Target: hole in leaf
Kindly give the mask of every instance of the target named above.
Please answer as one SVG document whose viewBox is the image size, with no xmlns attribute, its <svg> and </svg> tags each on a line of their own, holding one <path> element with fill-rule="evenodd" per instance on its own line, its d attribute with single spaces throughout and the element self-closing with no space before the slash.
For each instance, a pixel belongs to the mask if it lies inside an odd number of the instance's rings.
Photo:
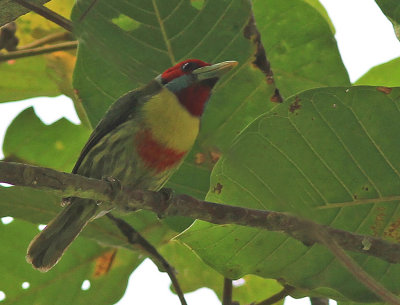
<svg viewBox="0 0 400 305">
<path fill-rule="evenodd" d="M 89 280 L 84 280 L 81 286 L 81 289 L 85 291 L 89 289 L 91 285 Z"/>
<path fill-rule="evenodd" d="M 244 285 L 246 281 L 245 280 L 244 278 L 239 278 L 241 279 L 235 280 L 232 281 L 232 285 L 235 287 L 239 287 Z"/>
<path fill-rule="evenodd" d="M 139 27 L 140 25 L 141 24 L 137 21 L 126 15 L 122 14 L 121 13 L 118 17 L 111 19 L 112 22 L 123 30 L 126 31 L 132 31 Z"/>
<path fill-rule="evenodd" d="M 47 226 L 43 224 L 42 224 L 38 225 L 39 232 L 40 231 L 41 231 Z"/>
<path fill-rule="evenodd" d="M 0 301 L 2 301 L 6 299 L 6 294 L 2 291 L 0 291 Z"/>
<path fill-rule="evenodd" d="M 23 282 L 21 286 L 23 289 L 28 289 L 30 287 L 30 283 L 28 282 Z"/>
<path fill-rule="evenodd" d="M 192 6 L 198 10 L 201 10 L 203 8 L 204 4 L 204 0 L 191 0 L 190 2 Z"/>
<path fill-rule="evenodd" d="M 4 225 L 6 225 L 10 223 L 14 220 L 14 218 L 9 216 L 5 216 L 7 217 L 3 217 L 2 216 L 1 221 Z"/>
</svg>

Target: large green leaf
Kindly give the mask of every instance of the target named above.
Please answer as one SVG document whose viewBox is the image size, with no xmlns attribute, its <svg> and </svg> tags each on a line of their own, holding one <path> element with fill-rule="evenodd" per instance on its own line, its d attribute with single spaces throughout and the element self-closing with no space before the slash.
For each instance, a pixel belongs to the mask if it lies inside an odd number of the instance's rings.
<svg viewBox="0 0 400 305">
<path fill-rule="evenodd" d="M 396 241 L 400 240 L 398 221 L 400 217 L 399 201 L 391 198 L 400 195 L 400 94 L 400 88 L 395 88 L 390 92 L 374 87 L 354 87 L 350 88 L 326 88 L 307 91 L 292 98 L 272 111 L 260 117 L 244 130 L 214 169 L 211 180 L 211 188 L 206 200 L 255 208 L 290 212 L 336 228 L 390 239 Z M 377 302 L 378 298 L 349 274 L 327 249 L 319 245 L 309 247 L 281 233 L 231 225 L 215 225 L 197 221 L 179 237 L 210 265 L 228 277 L 237 278 L 247 274 L 254 274 L 269 278 L 279 278 L 294 286 L 304 289 L 306 294 L 363 302 Z M 389 289 L 398 294 L 400 290 L 400 283 L 397 279 L 400 271 L 400 266 L 361 254 L 349 253 L 364 269 Z M 374 203 L 363 203 L 361 199 L 374 199 Z"/>
<path fill-rule="evenodd" d="M 400 86 L 400 57 L 379 65 L 372 68 L 355 82 L 355 85 L 365 85 L 384 86 L 391 87 Z"/>
<path fill-rule="evenodd" d="M 116 250 L 102 247 L 83 238 L 76 240 L 65 255 L 60 263 L 50 272 L 44 274 L 35 270 L 25 262 L 26 248 L 33 234 L 39 233 L 37 226 L 20 220 L 15 220 L 11 223 L 6 225 L 0 223 L 0 237 L 2 241 L 2 246 L 0 250 L 0 255 L 2 263 L 0 268 L 2 275 L 0 279 L 0 286 L 6 297 L 2 304 L 57 304 L 61 305 L 70 304 L 112 304 L 119 300 L 124 293 L 130 273 L 141 261 L 136 253 L 122 249 Z M 81 289 L 84 280 L 90 280 L 90 288 L 86 290 Z M 29 283 L 29 287 L 24 289 L 20 286 L 25 282 Z"/>
<path fill-rule="evenodd" d="M 50 125 L 46 125 L 36 116 L 32 107 L 30 107 L 22 112 L 16 117 L 8 128 L 5 137 L 3 147 L 5 158 L 9 160 L 16 160 L 22 162 L 48 167 L 64 171 L 70 171 L 73 167 L 78 157 L 81 150 L 89 136 L 89 130 L 80 125 L 75 125 L 64 118 Z"/>
<path fill-rule="evenodd" d="M 287 97 L 307 89 L 329 86 L 345 86 L 350 85 L 349 77 L 340 56 L 335 39 L 327 21 L 316 9 L 305 1 L 297 0 L 288 0 L 284 1 L 276 0 L 254 0 L 254 14 L 264 47 L 272 69 L 277 86 L 283 96 Z"/>
</svg>

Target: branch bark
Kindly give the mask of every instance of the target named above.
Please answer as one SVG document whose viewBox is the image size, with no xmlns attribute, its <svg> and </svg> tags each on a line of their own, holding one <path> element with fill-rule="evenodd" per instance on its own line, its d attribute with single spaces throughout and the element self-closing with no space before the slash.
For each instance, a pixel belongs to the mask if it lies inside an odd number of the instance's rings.
<svg viewBox="0 0 400 305">
<path fill-rule="evenodd" d="M 172 216 L 184 216 L 202 220 L 216 224 L 233 224 L 260 228 L 272 231 L 277 231 L 285 233 L 309 246 L 317 243 L 324 244 L 317 232 L 324 232 L 340 247 L 345 250 L 377 257 L 390 263 L 400 263 L 400 244 L 391 242 L 375 237 L 353 233 L 319 224 L 281 212 L 252 209 L 215 203 L 199 200 L 187 195 L 172 195 L 169 199 L 161 193 L 151 191 L 131 189 L 127 186 L 120 188 L 119 184 L 72 174 L 62 173 L 51 169 L 16 163 L 0 161 L 0 181 L 15 185 L 31 187 L 48 191 L 57 192 L 65 197 L 78 197 L 104 201 L 114 202 L 116 206 L 132 209 L 140 209 L 151 210 L 161 217 Z"/>
</svg>

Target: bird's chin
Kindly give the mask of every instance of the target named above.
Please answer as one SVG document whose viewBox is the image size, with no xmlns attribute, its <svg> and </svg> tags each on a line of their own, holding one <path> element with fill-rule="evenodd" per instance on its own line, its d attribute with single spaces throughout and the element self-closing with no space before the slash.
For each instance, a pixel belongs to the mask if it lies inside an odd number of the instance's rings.
<svg viewBox="0 0 400 305">
<path fill-rule="evenodd" d="M 201 81 L 200 84 L 206 86 L 210 88 L 213 88 L 217 82 L 218 80 L 218 78 L 209 78 L 211 79 L 206 79 Z"/>
</svg>

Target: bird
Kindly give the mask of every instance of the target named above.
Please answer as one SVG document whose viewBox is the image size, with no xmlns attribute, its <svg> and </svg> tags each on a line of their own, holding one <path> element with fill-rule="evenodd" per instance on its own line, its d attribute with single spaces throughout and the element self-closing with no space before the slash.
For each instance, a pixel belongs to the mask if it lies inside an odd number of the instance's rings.
<svg viewBox="0 0 400 305">
<path fill-rule="evenodd" d="M 116 180 L 122 185 L 128 185 L 132 188 L 159 191 L 181 164 L 193 145 L 199 132 L 200 121 L 213 88 L 220 78 L 238 64 L 236 61 L 228 61 L 212 64 L 196 59 L 187 59 L 169 68 L 142 87 L 128 92 L 113 103 L 93 131 L 81 152 L 71 173 L 98 179 L 110 178 Z M 108 203 L 100 203 L 93 200 L 73 197 L 68 199 L 68 203 L 29 244 L 26 257 L 27 262 L 40 271 L 45 272 L 54 267 L 71 244 L 89 222 L 109 212 L 115 207 Z"/>
</svg>

